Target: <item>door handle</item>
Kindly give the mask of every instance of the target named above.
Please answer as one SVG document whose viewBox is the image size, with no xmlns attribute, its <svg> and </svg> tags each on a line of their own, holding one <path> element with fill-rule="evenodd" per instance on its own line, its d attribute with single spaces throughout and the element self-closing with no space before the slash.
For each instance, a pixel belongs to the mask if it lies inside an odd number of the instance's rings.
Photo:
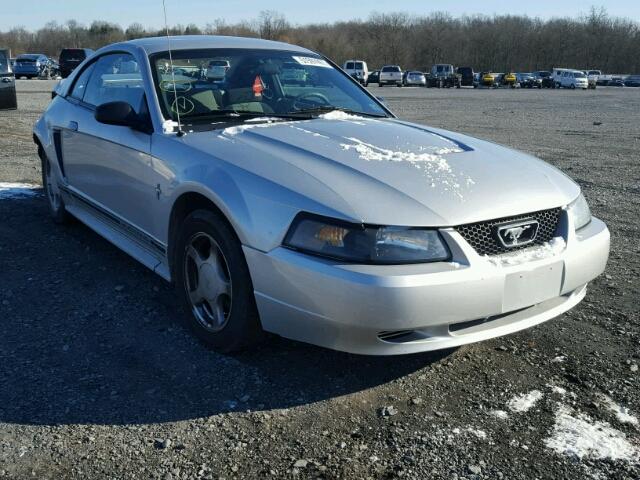
<svg viewBox="0 0 640 480">
<path fill-rule="evenodd" d="M 68 129 L 73 131 L 77 131 L 78 129 L 78 123 L 74 121 L 70 121 L 67 126 Z"/>
</svg>

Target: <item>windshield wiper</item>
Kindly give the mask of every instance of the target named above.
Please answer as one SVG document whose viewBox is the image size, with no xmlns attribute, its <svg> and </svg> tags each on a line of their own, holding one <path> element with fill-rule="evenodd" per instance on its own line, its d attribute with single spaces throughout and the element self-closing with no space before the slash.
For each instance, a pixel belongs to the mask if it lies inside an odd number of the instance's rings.
<svg viewBox="0 0 640 480">
<path fill-rule="evenodd" d="M 273 113 L 265 112 L 239 111 L 228 109 L 223 110 L 215 110 L 208 112 L 203 112 L 186 116 L 182 116 L 186 121 L 193 119 L 213 118 L 218 119 L 223 118 L 225 119 L 242 121 L 247 119 L 260 118 L 299 119 L 300 115 L 289 113 Z M 311 119 L 310 115 L 305 113 L 304 116 Z"/>
<path fill-rule="evenodd" d="M 289 115 L 311 115 L 327 113 L 335 111 L 339 111 L 350 115 L 371 117 L 378 118 L 384 118 L 387 116 L 383 114 L 379 114 L 357 111 L 342 107 L 338 107 L 327 105 L 321 105 L 307 109 L 298 110 L 291 112 L 286 113 Z"/>
</svg>

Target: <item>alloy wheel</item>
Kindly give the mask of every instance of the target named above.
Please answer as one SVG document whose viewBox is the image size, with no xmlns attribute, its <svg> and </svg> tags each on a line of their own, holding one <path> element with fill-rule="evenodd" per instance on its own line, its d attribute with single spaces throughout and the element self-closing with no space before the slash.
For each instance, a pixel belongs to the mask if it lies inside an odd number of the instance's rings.
<svg viewBox="0 0 640 480">
<path fill-rule="evenodd" d="M 201 232 L 192 236 L 186 245 L 184 259 L 184 270 L 185 288 L 193 314 L 202 327 L 211 332 L 221 331 L 226 325 L 231 314 L 232 296 L 232 284 L 227 260 L 216 241 L 208 234 Z"/>
</svg>

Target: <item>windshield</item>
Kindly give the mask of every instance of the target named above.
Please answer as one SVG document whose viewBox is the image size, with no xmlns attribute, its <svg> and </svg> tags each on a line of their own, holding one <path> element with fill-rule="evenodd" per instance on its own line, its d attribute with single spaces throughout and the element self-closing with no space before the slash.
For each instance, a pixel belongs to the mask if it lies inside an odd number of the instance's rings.
<svg viewBox="0 0 640 480">
<path fill-rule="evenodd" d="M 574 73 L 574 77 L 577 78 L 586 78 L 586 75 L 584 73 L 576 72 L 578 73 Z"/>
<path fill-rule="evenodd" d="M 171 70 L 168 52 L 155 54 L 150 57 L 155 86 L 164 116 L 176 120 L 178 112 L 183 120 L 241 114 L 292 115 L 307 112 L 320 113 L 333 110 L 343 110 L 364 115 L 387 116 L 383 107 L 343 73 L 319 56 L 313 54 L 274 50 L 225 49 L 195 49 L 173 51 L 173 71 Z"/>
</svg>

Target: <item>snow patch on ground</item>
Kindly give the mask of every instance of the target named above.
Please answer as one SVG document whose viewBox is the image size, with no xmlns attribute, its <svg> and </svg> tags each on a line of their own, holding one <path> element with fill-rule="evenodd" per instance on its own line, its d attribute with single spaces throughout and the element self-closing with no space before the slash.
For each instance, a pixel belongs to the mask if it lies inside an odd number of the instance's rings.
<svg viewBox="0 0 640 480">
<path fill-rule="evenodd" d="M 605 407 L 609 410 L 614 413 L 618 421 L 625 424 L 638 425 L 638 419 L 630 413 L 629 409 L 615 403 L 612 399 L 605 395 L 602 395 L 601 398 L 603 402 Z"/>
<path fill-rule="evenodd" d="M 545 440 L 545 445 L 559 454 L 580 459 L 586 458 L 620 460 L 632 462 L 640 462 L 640 451 L 628 441 L 624 433 L 614 429 L 606 422 L 595 421 L 585 414 L 577 413 L 567 406 L 561 405 L 555 414 L 555 423 L 551 437 Z"/>
<path fill-rule="evenodd" d="M 559 386 L 552 386 L 551 389 L 552 392 L 563 396 L 567 393 L 565 389 Z"/>
<path fill-rule="evenodd" d="M 353 137 L 345 137 L 350 143 L 342 143 L 341 148 L 346 151 L 355 151 L 361 159 L 367 161 L 409 163 L 423 174 L 432 188 L 440 188 L 446 191 L 452 191 L 459 199 L 464 200 L 464 188 L 470 188 L 475 182 L 469 177 L 464 178 L 454 172 L 447 160 L 443 155 L 463 152 L 460 148 L 423 148 L 420 153 L 405 151 L 396 151 L 376 146 Z"/>
<path fill-rule="evenodd" d="M 566 243 L 562 237 L 555 237 L 550 241 L 538 246 L 525 249 L 512 253 L 495 256 L 483 256 L 487 261 L 495 266 L 500 267 L 515 265 L 548 258 L 559 254 L 565 249 Z"/>
<path fill-rule="evenodd" d="M 538 390 L 534 390 L 526 394 L 518 395 L 514 397 L 507 403 L 507 407 L 512 411 L 518 413 L 523 413 L 529 410 L 542 398 L 543 394 Z"/>
<path fill-rule="evenodd" d="M 42 188 L 38 185 L 22 183 L 0 182 L 0 199 L 15 198 L 25 197 L 39 195 L 40 193 L 39 189 Z"/>
<path fill-rule="evenodd" d="M 453 434 L 458 435 L 464 432 L 464 433 L 468 433 L 473 435 L 479 439 L 483 440 L 487 439 L 487 435 L 485 431 L 479 429 L 471 428 L 473 427 L 468 427 L 464 429 L 465 430 L 458 428 L 454 428 L 452 431 Z"/>
<path fill-rule="evenodd" d="M 557 356 L 550 361 L 553 363 L 562 363 L 566 361 L 567 357 L 563 355 L 558 355 L 560 356 Z"/>
<path fill-rule="evenodd" d="M 501 420 L 505 420 L 509 418 L 509 416 L 507 412 L 503 410 L 492 410 L 490 411 L 489 412 L 489 416 L 490 415 L 497 418 Z"/>
</svg>

